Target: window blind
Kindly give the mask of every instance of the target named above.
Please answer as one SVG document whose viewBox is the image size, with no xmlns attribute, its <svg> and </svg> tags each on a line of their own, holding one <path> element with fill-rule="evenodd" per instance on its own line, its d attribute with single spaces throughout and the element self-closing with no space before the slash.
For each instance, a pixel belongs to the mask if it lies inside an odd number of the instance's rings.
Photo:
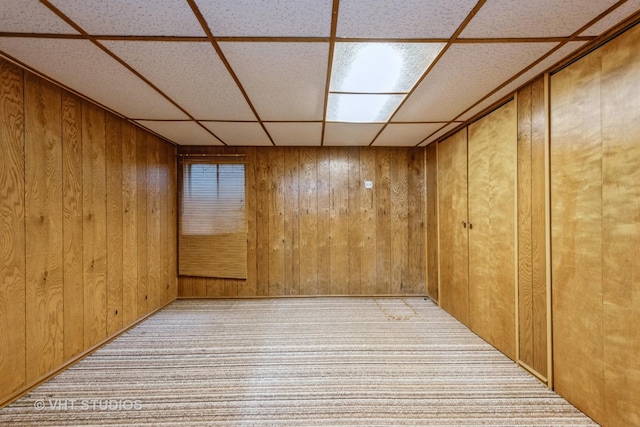
<svg viewBox="0 0 640 427">
<path fill-rule="evenodd" d="M 243 163 L 238 163 L 236 159 L 212 158 L 181 158 L 179 234 L 178 249 L 179 275 L 247 279 L 247 230 L 245 210 L 245 169 Z"/>
</svg>

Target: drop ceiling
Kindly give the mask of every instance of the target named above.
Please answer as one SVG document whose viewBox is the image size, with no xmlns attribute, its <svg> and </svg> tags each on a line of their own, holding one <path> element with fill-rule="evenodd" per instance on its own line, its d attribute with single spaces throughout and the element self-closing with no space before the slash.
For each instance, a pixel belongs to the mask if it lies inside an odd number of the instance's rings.
<svg viewBox="0 0 640 427">
<path fill-rule="evenodd" d="M 179 145 L 280 146 L 422 146 L 434 141 L 495 104 L 532 79 L 621 22 L 640 14 L 640 0 L 400 0 L 49 0 L 0 0 L 0 54 Z M 394 96 L 399 102 L 388 118 L 372 123 L 333 122 L 328 100 L 333 96 L 331 73 L 343 63 L 354 43 L 382 43 L 424 44 L 415 52 L 437 52 L 433 61 L 421 61 L 419 78 Z"/>
</svg>

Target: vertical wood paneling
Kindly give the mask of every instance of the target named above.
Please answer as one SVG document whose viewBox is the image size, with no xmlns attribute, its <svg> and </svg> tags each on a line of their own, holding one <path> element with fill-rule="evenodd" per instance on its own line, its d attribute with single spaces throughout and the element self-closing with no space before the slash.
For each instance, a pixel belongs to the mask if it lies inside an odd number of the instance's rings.
<svg viewBox="0 0 640 427">
<path fill-rule="evenodd" d="M 519 361 L 545 378 L 547 374 L 547 299 L 546 279 L 545 176 L 545 145 L 546 115 L 544 99 L 545 89 L 544 78 L 539 78 L 529 85 L 519 90 L 517 98 L 518 119 L 518 152 L 517 156 L 518 172 L 518 278 Z"/>
<path fill-rule="evenodd" d="M 553 76 L 551 80 L 551 197 L 553 304 L 553 353 L 555 390 L 600 423 L 604 422 L 604 412 L 602 272 L 602 165 L 600 90 L 601 68 L 601 51 L 595 51 Z"/>
<path fill-rule="evenodd" d="M 285 203 L 284 198 L 284 148 L 275 148 L 268 151 L 269 169 L 269 181 L 270 185 L 269 198 L 269 289 L 269 295 L 285 295 L 285 241 L 284 218 Z"/>
<path fill-rule="evenodd" d="M 356 147 L 352 147 L 347 150 L 348 174 L 348 242 L 349 264 L 347 291 L 348 295 L 358 295 L 362 293 L 361 284 L 361 274 L 362 248 L 363 248 L 361 231 L 361 212 L 360 208 L 361 192 L 364 188 L 363 182 L 360 178 L 360 149 Z"/>
<path fill-rule="evenodd" d="M 123 324 L 128 325 L 138 317 L 138 234 L 137 192 L 137 142 L 137 132 L 134 126 L 125 122 L 122 126 L 122 203 L 123 207 L 122 216 L 122 239 L 123 245 L 122 249 L 123 269 Z"/>
<path fill-rule="evenodd" d="M 202 278 L 205 284 L 206 288 L 206 296 L 211 297 L 221 297 L 225 296 L 225 278 Z"/>
<path fill-rule="evenodd" d="M 168 172 L 169 176 L 168 193 L 168 202 L 169 224 L 168 231 L 169 235 L 168 239 L 169 259 L 170 300 L 174 300 L 178 296 L 177 263 L 177 208 L 178 204 L 177 193 L 177 175 L 176 152 L 175 146 L 167 143 L 168 151 Z"/>
<path fill-rule="evenodd" d="M 349 200 L 348 171 L 348 150 L 343 147 L 330 147 L 330 212 L 329 229 L 330 251 L 330 293 L 336 295 L 345 295 L 349 293 L 349 260 L 350 256 L 348 246 L 349 242 L 348 213 Z"/>
<path fill-rule="evenodd" d="M 640 330 L 637 323 L 640 318 L 640 267 L 637 260 L 640 247 L 640 64 L 638 57 L 640 50 L 640 27 L 636 27 L 602 48 L 602 79 L 601 83 L 602 123 L 602 175 L 603 303 L 604 394 L 605 398 L 604 407 L 606 422 L 609 426 L 640 425 Z"/>
<path fill-rule="evenodd" d="M 148 148 L 147 139 L 147 134 L 140 129 L 136 128 L 136 162 L 137 172 L 136 183 L 137 239 L 137 317 L 143 316 L 147 313 L 148 301 L 147 289 L 148 285 L 148 274 L 147 251 L 148 246 L 147 237 L 147 218 L 148 212 L 147 208 L 148 192 L 148 157 L 147 152 Z"/>
<path fill-rule="evenodd" d="M 545 195 L 546 185 L 545 152 L 547 124 L 547 111 L 545 105 L 545 88 L 544 78 L 541 77 L 532 83 L 531 105 L 532 111 L 531 170 L 531 216 L 532 256 L 531 260 L 532 284 L 533 334 L 533 348 L 534 352 L 532 368 L 545 377 L 548 373 L 548 350 L 547 346 L 548 340 L 547 286 L 546 231 L 545 217 L 547 210 Z"/>
<path fill-rule="evenodd" d="M 157 137 L 153 136 L 147 136 L 147 248 L 147 269 L 148 273 L 147 284 L 147 291 L 148 297 L 147 308 L 147 312 L 154 310 L 160 306 L 160 298 L 162 291 L 160 248 L 160 190 L 159 186 L 160 182 L 159 167 L 159 141 Z"/>
<path fill-rule="evenodd" d="M 408 271 L 408 245 L 409 241 L 408 210 L 409 206 L 408 195 L 408 168 L 409 170 L 408 158 L 406 149 L 392 149 L 390 157 L 390 207 L 391 249 L 390 294 L 402 294 L 407 291 L 407 287 L 411 288 L 411 285 L 406 284 Z M 424 253 L 420 256 L 424 257 Z"/>
<path fill-rule="evenodd" d="M 257 259 L 256 264 L 257 276 L 256 281 L 257 285 L 256 296 L 265 296 L 269 295 L 269 262 L 270 248 L 269 244 L 270 240 L 269 233 L 269 194 L 270 190 L 269 163 L 266 153 L 262 153 L 262 155 L 256 155 L 255 162 L 257 192 L 256 193 L 256 247 Z"/>
<path fill-rule="evenodd" d="M 284 255 L 285 259 L 284 292 L 285 295 L 296 295 L 300 294 L 300 259 L 299 242 L 300 238 L 299 215 L 299 166 L 298 151 L 297 147 L 284 148 L 284 192 L 285 203 L 283 199 L 284 209 L 284 230 L 285 236 Z"/>
<path fill-rule="evenodd" d="M 26 242 L 26 363 L 27 381 L 33 381 L 62 363 L 64 356 L 63 284 L 62 195 L 61 91 L 58 87 L 30 74 L 25 74 L 25 198 Z"/>
<path fill-rule="evenodd" d="M 377 205 L 376 228 L 376 275 L 375 294 L 389 294 L 391 290 L 390 288 L 391 260 L 391 233 L 392 233 L 390 221 L 391 216 L 390 193 L 390 148 L 381 148 L 376 151 L 376 183 L 374 186 L 376 193 Z"/>
<path fill-rule="evenodd" d="M 427 255 L 426 262 L 427 278 L 426 276 L 427 288 L 426 293 L 437 302 L 439 300 L 438 287 L 438 272 L 439 268 L 438 253 L 438 172 L 437 155 L 438 143 L 433 143 L 426 147 L 426 206 L 425 210 L 426 224 L 426 237 Z"/>
<path fill-rule="evenodd" d="M 25 185 L 24 181 L 25 175 L 24 151 L 25 147 L 25 111 L 23 71 L 4 61 L 0 61 L 0 138 L 3 148 L 3 154 L 0 160 L 0 240 L 0 250 L 3 258 L 0 264 L 0 332 L 0 390 L 0 400 L 26 384 L 25 355 L 25 309 Z"/>
<path fill-rule="evenodd" d="M 84 277 L 84 338 L 85 348 L 92 347 L 107 337 L 107 323 L 106 244 L 107 237 L 106 228 L 106 165 L 105 142 L 105 111 L 94 105 L 83 101 L 82 108 L 82 143 L 83 165 L 83 255 Z"/>
<path fill-rule="evenodd" d="M 106 147 L 107 207 L 106 218 L 109 229 L 107 237 L 107 335 L 112 335 L 123 327 L 123 260 L 122 256 L 123 240 L 123 232 L 122 173 L 122 120 L 111 114 L 107 114 L 105 131 L 106 137 Z"/>
<path fill-rule="evenodd" d="M 374 188 L 362 188 L 360 195 L 360 214 L 362 247 L 361 260 L 361 294 L 376 294 L 377 234 L 376 230 L 377 218 L 377 202 L 376 189 L 378 182 L 376 175 L 376 149 L 362 149 L 360 153 L 360 171 L 362 181 L 371 181 Z"/>
<path fill-rule="evenodd" d="M 82 139 L 82 99 L 65 92 L 62 96 L 62 121 L 63 169 L 62 175 L 63 181 L 63 208 L 64 270 L 63 274 L 64 282 L 64 359 L 68 359 L 81 353 L 84 349 L 84 306 L 83 275 L 83 186 L 82 182 L 83 170 Z"/>
<path fill-rule="evenodd" d="M 426 265 L 426 244 L 425 225 L 426 221 L 425 176 L 425 148 L 416 148 L 407 151 L 408 195 L 407 228 L 408 232 L 407 241 L 407 272 L 403 278 L 404 284 L 403 293 L 414 294 L 425 294 L 427 290 L 425 285 Z"/>
<path fill-rule="evenodd" d="M 159 260 L 160 274 L 161 280 L 159 296 L 160 295 L 159 306 L 163 306 L 173 299 L 170 294 L 169 253 L 169 244 L 168 239 L 170 231 L 169 222 L 168 190 L 169 186 L 168 165 L 168 155 L 167 151 L 170 145 L 159 141 L 159 162 L 158 160 L 159 185 L 158 189 L 159 195 L 160 238 Z"/>
<path fill-rule="evenodd" d="M 299 169 L 300 176 L 299 180 L 300 190 L 299 196 L 300 204 L 299 214 L 300 234 L 300 295 L 317 295 L 318 273 L 318 223 L 317 174 L 317 150 L 313 148 L 301 147 L 299 151 Z"/>
<path fill-rule="evenodd" d="M 468 228 L 462 224 L 467 222 L 467 129 L 465 128 L 438 145 L 438 195 L 439 217 L 439 255 L 440 287 L 439 300 L 441 307 L 450 313 L 464 324 L 469 325 L 469 291 Z"/>
<path fill-rule="evenodd" d="M 179 147 L 183 153 L 218 154 L 242 153 L 246 155 L 246 184 L 249 252 L 255 252 L 254 261 L 248 258 L 248 274 L 255 276 L 255 286 L 244 280 L 187 277 L 179 278 L 181 297 L 271 296 L 288 295 L 326 295 L 425 294 L 425 180 L 424 149 L 403 148 L 319 147 L 240 148 L 236 147 Z M 373 181 L 373 189 L 364 188 L 364 180 Z M 392 276 L 396 290 L 391 290 Z"/>
<path fill-rule="evenodd" d="M 256 162 L 252 161 L 245 161 L 245 167 L 246 195 L 245 204 L 247 224 L 247 279 L 238 283 L 238 296 L 257 296 L 257 213 L 256 205 L 257 201 L 256 166 Z M 246 147 L 244 153 L 248 159 L 254 159 L 255 147 Z"/>
<path fill-rule="evenodd" d="M 531 86 L 530 85 L 518 91 L 517 101 L 518 117 L 518 213 L 518 281 L 519 357 L 521 361 L 532 367 L 534 363 L 533 332 L 532 247 L 532 234 L 531 227 L 532 203 L 531 186 L 532 174 L 531 170 L 532 128 Z"/>
<path fill-rule="evenodd" d="M 317 195 L 318 218 L 317 227 L 318 231 L 317 236 L 318 253 L 317 260 L 317 286 L 316 290 L 318 295 L 329 295 L 331 291 L 331 262 L 330 253 L 331 249 L 330 234 L 330 211 L 331 197 L 330 174 L 330 149 L 318 150 L 317 165 L 317 185 L 316 183 Z"/>
<path fill-rule="evenodd" d="M 3 258 L 0 267 L 0 406 L 17 390 L 29 388 L 43 377 L 51 374 L 104 339 L 137 320 L 137 187 L 136 131 L 143 140 L 147 134 L 96 106 L 0 59 L 0 137 L 3 155 L 0 161 L 0 229 Z M 173 208 L 175 218 L 175 168 L 172 168 L 173 186 L 168 178 L 162 208 L 168 216 Z M 171 249 L 167 236 L 165 251 L 158 254 L 158 263 L 166 263 L 167 258 L 176 259 L 175 238 Z M 163 290 L 161 298 L 175 297 L 177 291 L 174 268 L 172 295 Z M 167 233 L 176 233 L 167 218 Z M 147 224 L 144 212 L 141 223 Z M 173 207 L 169 200 L 173 190 Z M 146 157 L 146 146 L 141 151 Z"/>
</svg>

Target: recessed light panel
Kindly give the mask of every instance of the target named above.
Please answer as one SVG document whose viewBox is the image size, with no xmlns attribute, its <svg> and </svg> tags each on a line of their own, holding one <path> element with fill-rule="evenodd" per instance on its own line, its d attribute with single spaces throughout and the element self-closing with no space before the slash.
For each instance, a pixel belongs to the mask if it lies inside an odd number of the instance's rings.
<svg viewBox="0 0 640 427">
<path fill-rule="evenodd" d="M 335 47 L 330 88 L 331 92 L 382 93 L 397 92 L 408 92 L 432 62 L 445 45 L 441 43 L 336 43 Z"/>
<path fill-rule="evenodd" d="M 360 94 L 330 94 L 328 102 L 327 121 L 363 123 L 370 122 L 386 122 L 405 96 L 403 95 Z"/>
</svg>

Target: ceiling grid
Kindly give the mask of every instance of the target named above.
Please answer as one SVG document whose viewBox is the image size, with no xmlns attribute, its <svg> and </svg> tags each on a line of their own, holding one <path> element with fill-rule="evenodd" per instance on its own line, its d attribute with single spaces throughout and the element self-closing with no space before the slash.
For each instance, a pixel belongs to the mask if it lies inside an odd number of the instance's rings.
<svg viewBox="0 0 640 427">
<path fill-rule="evenodd" d="M 361 0 L 132 0 L 3 0 L 0 22 L 0 55 L 37 73 L 178 145 L 319 146 L 423 146 L 442 138 L 503 102 L 524 84 L 589 46 L 618 25 L 640 21 L 640 0 L 402 0 L 378 0 L 374 3 Z M 384 85 L 379 75 L 388 64 L 372 62 L 356 73 L 350 61 L 377 46 L 407 55 L 395 61 L 418 74 Z M 363 113 L 377 104 L 384 106 L 370 117 Z M 365 89 L 365 81 L 380 79 L 380 85 Z M 353 111 L 344 116 L 345 104 Z"/>
</svg>

